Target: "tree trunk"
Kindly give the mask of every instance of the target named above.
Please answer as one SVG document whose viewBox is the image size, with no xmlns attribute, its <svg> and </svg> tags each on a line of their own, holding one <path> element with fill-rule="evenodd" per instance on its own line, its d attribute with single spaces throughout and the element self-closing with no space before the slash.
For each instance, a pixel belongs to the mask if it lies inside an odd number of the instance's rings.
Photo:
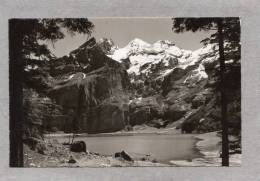
<svg viewBox="0 0 260 181">
<path fill-rule="evenodd" d="M 10 105 L 10 120 L 9 129 L 10 135 L 9 133 L 10 145 L 10 156 L 9 161 L 10 167 L 23 167 L 23 139 L 22 141 L 23 134 L 23 102 L 22 89 L 22 85 L 23 77 L 22 79 L 23 70 L 22 47 L 22 35 L 19 23 L 20 20 L 15 19 L 11 19 L 9 22 L 9 89 L 10 99 L 9 97 L 10 102 L 9 107 Z"/>
<path fill-rule="evenodd" d="M 223 24 L 222 19 L 219 19 L 218 21 L 218 25 L 219 45 L 219 50 L 220 70 L 220 79 L 221 85 L 220 83 L 221 95 L 221 113 L 222 121 L 221 119 L 222 129 L 222 166 L 229 166 L 229 148 L 228 133 L 228 129 L 227 110 L 227 102 L 225 88 L 225 66 L 224 49 L 223 32 Z"/>
</svg>

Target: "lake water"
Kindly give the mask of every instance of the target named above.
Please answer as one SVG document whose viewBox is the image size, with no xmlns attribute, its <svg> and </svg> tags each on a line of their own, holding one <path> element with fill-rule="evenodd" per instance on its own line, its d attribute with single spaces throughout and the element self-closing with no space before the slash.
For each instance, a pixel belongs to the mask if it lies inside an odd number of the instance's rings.
<svg viewBox="0 0 260 181">
<path fill-rule="evenodd" d="M 167 162 L 167 163 L 171 160 L 187 160 L 199 157 L 202 155 L 195 148 L 195 144 L 197 140 L 194 136 L 190 135 L 178 134 L 137 134 L 132 136 L 114 136 L 116 135 L 111 136 L 83 137 L 77 137 L 73 140 L 82 140 L 86 142 L 88 150 L 94 152 L 106 155 L 113 155 L 117 152 L 124 150 L 129 153 L 136 158 L 140 157 L 140 158 L 147 154 L 151 155 L 150 157 L 155 159 L 160 162 Z M 68 141 L 68 138 L 58 138 L 57 140 L 60 142 Z"/>
</svg>

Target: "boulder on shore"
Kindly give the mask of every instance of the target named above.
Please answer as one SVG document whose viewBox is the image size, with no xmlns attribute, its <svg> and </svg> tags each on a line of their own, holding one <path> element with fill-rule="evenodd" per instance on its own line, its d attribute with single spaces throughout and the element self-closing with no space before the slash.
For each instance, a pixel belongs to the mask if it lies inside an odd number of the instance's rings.
<svg viewBox="0 0 260 181">
<path fill-rule="evenodd" d="M 70 145 L 70 150 L 74 152 L 86 152 L 86 143 L 83 141 L 77 141 L 73 143 Z"/>
<path fill-rule="evenodd" d="M 76 161 L 71 155 L 68 162 L 69 163 L 74 163 L 72 164 L 76 163 Z"/>
<path fill-rule="evenodd" d="M 127 161 L 133 161 L 133 160 L 129 154 L 123 150 L 124 151 L 115 153 L 115 158 L 122 158 Z"/>
</svg>

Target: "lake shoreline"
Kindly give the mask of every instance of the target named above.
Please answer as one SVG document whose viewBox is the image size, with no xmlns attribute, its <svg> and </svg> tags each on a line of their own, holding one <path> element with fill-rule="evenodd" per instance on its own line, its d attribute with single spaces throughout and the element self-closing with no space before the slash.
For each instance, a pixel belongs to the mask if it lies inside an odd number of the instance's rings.
<svg viewBox="0 0 260 181">
<path fill-rule="evenodd" d="M 196 146 L 197 142 L 201 140 L 201 139 L 196 137 L 196 134 L 183 134 L 178 130 L 174 128 L 166 129 L 150 129 L 146 127 L 146 129 L 144 130 L 130 131 L 120 131 L 111 133 L 91 134 L 77 134 L 73 135 L 75 136 L 74 140 L 84 140 L 84 138 L 101 137 L 111 137 L 116 136 L 114 137 L 131 136 L 147 136 L 151 135 L 152 136 L 156 135 L 160 136 L 160 135 L 164 136 L 165 135 L 168 137 L 167 135 L 175 135 L 181 138 L 189 139 L 190 137 L 194 140 L 192 144 L 191 149 L 192 155 L 187 155 L 182 158 L 188 160 L 189 160 L 202 157 L 203 155 L 200 151 Z M 63 134 L 48 134 L 44 136 L 48 139 L 53 139 L 57 138 L 60 142 L 70 142 L 68 141 L 72 139 L 72 133 L 66 133 L 68 134 L 61 133 Z M 153 158 L 157 160 L 158 162 L 169 165 L 170 166 L 174 165 L 175 167 L 175 164 L 171 163 L 171 161 L 170 157 L 167 161 L 159 159 L 161 158 L 155 155 Z M 104 151 L 102 151 L 96 150 L 96 153 L 97 152 L 105 156 L 112 156 L 116 153 L 115 152 L 121 151 L 123 150 L 119 149 L 109 153 L 104 153 Z M 131 149 L 124 148 L 125 151 L 131 153 Z M 95 150 L 90 144 L 90 150 L 92 147 L 92 151 L 95 151 Z M 181 159 L 181 156 L 180 158 L 176 158 L 173 153 L 173 158 L 176 159 Z M 88 140 L 87 147 L 88 147 L 89 142 Z M 67 140 L 63 139 L 65 138 L 69 139 Z M 145 155 L 147 153 L 142 154 Z M 147 152 L 148 155 L 149 153 Z"/>
<path fill-rule="evenodd" d="M 121 131 L 105 133 L 90 133 L 92 134 L 86 133 L 78 133 L 74 134 L 75 137 L 95 137 L 114 136 L 133 136 L 139 134 L 137 135 L 154 134 L 181 134 L 181 131 L 176 129 L 174 126 L 174 128 L 160 129 L 147 126 L 141 128 L 143 128 L 144 129 L 140 129 L 131 131 Z M 44 137 L 49 137 L 47 138 L 54 137 L 71 137 L 73 136 L 73 133 L 66 133 L 60 132 L 62 133 L 50 133 L 44 134 Z"/>
<path fill-rule="evenodd" d="M 167 164 L 171 164 L 169 161 L 172 159 L 190 159 L 200 157 L 202 156 L 195 146 L 195 145 L 199 139 L 195 138 L 192 134 L 157 134 L 153 133 L 137 133 L 135 134 L 117 133 L 114 135 L 108 134 L 104 134 L 97 136 L 90 136 L 80 135 L 74 138 L 74 141 L 85 141 L 89 150 L 96 152 L 103 155 L 109 156 L 113 156 L 117 152 L 119 152 L 123 150 L 129 153 L 134 159 L 137 158 L 142 159 L 146 155 L 150 155 L 149 158 L 153 160 L 156 160 L 161 163 Z M 67 135 L 61 135 L 57 136 L 53 135 L 45 138 L 45 140 L 52 140 L 56 139 L 59 143 L 69 143 L 72 139 L 71 134 Z M 157 145 L 157 142 L 160 146 L 157 148 L 153 148 L 152 144 Z M 166 149 L 170 151 L 165 152 L 162 148 L 166 148 Z M 176 149 L 176 144 L 179 145 Z M 131 145 L 136 146 L 131 148 Z M 166 147 L 163 145 L 167 143 Z M 95 143 L 95 140 L 99 142 Z M 151 146 L 151 150 L 149 149 Z"/>
<path fill-rule="evenodd" d="M 221 148 L 221 137 L 219 136 L 217 131 L 213 132 L 206 133 L 200 134 L 199 134 L 195 136 L 195 137 L 200 140 L 196 143 L 196 147 L 203 156 L 202 158 L 197 158 L 190 160 L 192 161 L 182 160 L 174 160 L 170 162 L 179 166 L 200 166 L 212 166 L 214 167 L 221 166 L 221 161 L 222 161 L 220 156 Z M 241 154 L 230 154 L 230 166 L 234 167 L 238 167 L 241 166 Z"/>
<path fill-rule="evenodd" d="M 173 131 L 173 129 L 167 130 L 158 129 L 156 133 L 154 130 L 149 132 L 150 131 L 143 132 L 139 131 L 137 132 L 132 131 L 132 132 L 121 131 L 112 133 L 90 134 L 74 134 L 75 138 L 94 137 L 101 137 L 124 136 L 151 135 L 157 134 L 160 135 L 182 135 L 186 137 L 192 136 L 196 140 L 193 146 L 194 152 L 198 153 L 195 158 L 190 159 L 178 160 L 169 160 L 169 162 L 153 162 L 149 159 L 145 160 L 135 159 L 133 163 L 129 163 L 124 160 L 119 160 L 113 156 L 116 153 L 110 154 L 103 154 L 99 153 L 89 152 L 89 159 L 87 160 L 83 157 L 77 160 L 80 164 L 79 167 L 104 167 L 121 166 L 125 167 L 138 166 L 196 166 L 221 166 L 221 158 L 219 157 L 220 149 L 220 144 L 221 138 L 217 134 L 217 132 L 213 132 L 200 134 L 182 134 L 176 130 Z M 52 140 L 63 138 L 72 138 L 73 134 L 71 133 L 59 133 L 55 134 L 45 134 L 45 140 Z M 231 166 L 241 166 L 241 154 L 239 155 L 231 156 Z M 94 155 L 94 159 L 98 160 L 99 164 L 100 165 L 96 165 L 93 161 L 91 163 L 92 158 L 91 155 Z M 57 167 L 64 166 L 64 164 L 62 165 L 57 164 Z M 157 160 L 154 157 L 153 160 Z M 87 163 L 81 163 L 85 161 Z M 59 144 L 62 145 L 61 141 Z M 118 150 L 119 152 L 123 150 Z M 127 152 L 129 150 L 124 150 Z M 101 164 L 104 162 L 104 165 Z M 67 166 L 65 163 L 65 167 Z"/>
</svg>

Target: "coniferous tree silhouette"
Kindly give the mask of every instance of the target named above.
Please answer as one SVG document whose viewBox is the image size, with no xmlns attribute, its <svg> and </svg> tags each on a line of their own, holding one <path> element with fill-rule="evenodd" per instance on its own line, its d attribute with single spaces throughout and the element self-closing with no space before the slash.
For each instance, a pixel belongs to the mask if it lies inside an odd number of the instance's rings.
<svg viewBox="0 0 260 181">
<path fill-rule="evenodd" d="M 240 60 L 240 23 L 239 18 L 228 17 L 230 18 L 173 18 L 173 28 L 172 28 L 174 32 L 179 33 L 186 31 L 190 31 L 194 32 L 204 30 L 204 31 L 215 30 L 216 32 L 212 34 L 210 38 L 207 38 L 201 41 L 205 44 L 210 43 L 218 43 L 219 48 L 218 52 L 219 52 L 220 76 L 220 81 L 221 103 L 221 113 L 222 135 L 222 166 L 229 166 L 229 149 L 228 130 L 229 124 L 227 118 L 227 104 L 226 85 L 225 76 L 226 70 L 225 61 L 232 59 L 236 62 L 236 61 Z M 226 54 L 224 51 L 224 49 L 230 50 Z M 227 43 L 227 45 L 224 44 Z"/>
<path fill-rule="evenodd" d="M 9 163 L 11 167 L 23 167 L 23 139 L 22 141 L 23 133 L 23 97 L 22 97 L 24 65 L 30 57 L 32 55 L 40 57 L 43 56 L 49 59 L 53 58 L 53 57 L 46 44 L 40 44 L 38 40 L 50 40 L 52 43 L 60 39 L 64 38 L 64 34 L 61 28 L 65 28 L 71 35 L 75 35 L 75 33 L 82 33 L 90 35 L 92 31 L 94 26 L 88 19 L 84 18 L 77 19 L 9 19 L 9 55 L 10 63 L 9 70 L 10 80 L 9 84 L 10 100 L 10 127 L 9 125 L 10 133 L 10 161 Z"/>
</svg>

